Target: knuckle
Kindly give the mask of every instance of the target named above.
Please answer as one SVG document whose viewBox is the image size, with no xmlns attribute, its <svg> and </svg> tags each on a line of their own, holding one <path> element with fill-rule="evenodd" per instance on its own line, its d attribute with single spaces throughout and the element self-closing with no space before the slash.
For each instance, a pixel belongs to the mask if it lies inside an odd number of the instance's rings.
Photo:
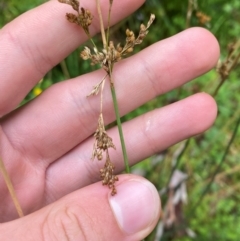
<svg viewBox="0 0 240 241">
<path fill-rule="evenodd" d="M 86 234 L 86 228 L 76 214 L 77 213 L 81 212 L 83 210 L 77 210 L 76 212 L 76 207 L 65 207 L 58 210 L 51 210 L 51 213 L 47 216 L 45 220 L 42 228 L 43 238 L 44 241 L 53 241 L 57 240 L 66 241 L 73 241 L 78 240 L 85 241 L 89 240 Z"/>
</svg>

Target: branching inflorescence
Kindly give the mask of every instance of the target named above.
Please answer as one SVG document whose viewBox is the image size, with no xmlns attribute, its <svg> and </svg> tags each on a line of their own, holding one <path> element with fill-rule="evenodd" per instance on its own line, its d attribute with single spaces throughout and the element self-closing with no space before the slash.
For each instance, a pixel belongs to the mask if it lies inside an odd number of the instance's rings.
<svg viewBox="0 0 240 241">
<path fill-rule="evenodd" d="M 112 190 L 111 194 L 114 195 L 117 193 L 115 183 L 118 179 L 118 177 L 114 175 L 114 166 L 110 159 L 109 152 L 109 148 L 115 149 L 115 145 L 114 145 L 111 137 L 106 133 L 102 110 L 103 108 L 102 94 L 106 78 L 109 78 L 113 101 L 118 127 L 122 148 L 126 172 L 130 172 L 124 140 L 122 130 L 120 118 L 112 74 L 114 64 L 119 61 L 125 56 L 133 51 L 135 45 L 141 44 L 143 40 L 146 36 L 149 28 L 156 17 L 151 13 L 150 19 L 147 24 L 147 26 L 141 23 L 139 33 L 137 37 L 135 35 L 132 30 L 126 29 L 126 41 L 123 47 L 119 42 L 116 46 L 113 41 L 109 41 L 109 32 L 111 12 L 113 0 L 109 0 L 108 25 L 107 31 L 105 32 L 103 24 L 101 9 L 99 0 L 96 0 L 96 4 L 98 11 L 103 44 L 103 48 L 100 52 L 95 44 L 90 34 L 89 27 L 92 24 L 93 16 L 90 11 L 80 6 L 80 2 L 77 0 L 58 0 L 59 2 L 71 5 L 76 12 L 76 14 L 71 13 L 67 13 L 66 17 L 69 22 L 74 23 L 81 26 L 93 44 L 93 50 L 87 47 L 84 48 L 80 55 L 83 60 L 90 60 L 92 65 L 100 65 L 103 70 L 105 70 L 106 74 L 102 80 L 96 85 L 88 96 L 96 95 L 101 91 L 100 111 L 97 129 L 94 135 L 95 140 L 93 148 L 92 159 L 103 160 L 103 153 L 105 153 L 105 165 L 100 171 L 100 175 L 103 185 L 107 185 Z"/>
</svg>

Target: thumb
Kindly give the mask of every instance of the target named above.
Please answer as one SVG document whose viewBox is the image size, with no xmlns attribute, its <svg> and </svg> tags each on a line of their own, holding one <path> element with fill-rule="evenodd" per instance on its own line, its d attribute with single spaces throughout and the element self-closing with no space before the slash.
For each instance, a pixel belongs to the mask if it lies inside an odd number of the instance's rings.
<svg viewBox="0 0 240 241">
<path fill-rule="evenodd" d="M 154 228 L 160 216 L 160 201 L 158 193 L 154 186 L 144 178 L 133 175 L 121 175 L 116 187 L 118 193 L 112 197 L 108 188 L 104 187 L 99 183 L 93 184 L 74 192 L 47 206 L 36 212 L 17 220 L 0 225 L 0 232 L 1 240 L 8 241 L 12 240 L 25 241 L 46 241 L 68 241 L 86 241 L 101 240 L 108 241 L 112 240 L 119 241 L 138 241 L 144 239 Z"/>
</svg>

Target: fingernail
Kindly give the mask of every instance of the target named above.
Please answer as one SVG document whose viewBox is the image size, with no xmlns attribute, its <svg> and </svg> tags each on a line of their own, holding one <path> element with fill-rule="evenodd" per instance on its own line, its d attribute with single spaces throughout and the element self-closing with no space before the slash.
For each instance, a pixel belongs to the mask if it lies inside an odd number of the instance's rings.
<svg viewBox="0 0 240 241">
<path fill-rule="evenodd" d="M 114 214 L 116 218 L 118 224 L 121 230 L 127 234 L 133 234 L 144 231 L 146 229 L 154 222 L 158 219 L 160 211 L 160 202 L 158 193 L 155 187 L 151 183 L 144 179 L 131 179 L 122 183 L 117 186 L 117 194 L 114 196 L 109 196 L 109 201 Z"/>
</svg>

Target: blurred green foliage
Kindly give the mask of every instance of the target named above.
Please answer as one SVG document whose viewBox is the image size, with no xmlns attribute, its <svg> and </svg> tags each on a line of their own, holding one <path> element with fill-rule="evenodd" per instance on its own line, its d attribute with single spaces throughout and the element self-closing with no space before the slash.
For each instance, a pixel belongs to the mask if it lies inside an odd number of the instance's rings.
<svg viewBox="0 0 240 241">
<path fill-rule="evenodd" d="M 191 139 L 178 165 L 178 169 L 188 174 L 187 186 L 189 202 L 184 207 L 184 225 L 166 231 L 160 240 L 173 240 L 188 241 L 193 239 L 184 234 L 180 235 L 178 231 L 186 226 L 191 228 L 196 234 L 195 240 L 200 241 L 232 241 L 239 240 L 240 234 L 240 173 L 240 135 L 239 130 L 226 158 L 209 190 L 192 214 L 191 212 L 193 205 L 197 202 L 220 162 L 230 138 L 240 113 L 239 105 L 240 101 L 240 69 L 239 64 L 233 69 L 216 96 L 218 107 L 218 117 L 213 127 L 203 135 Z M 187 16 L 189 9 L 189 2 L 196 3 L 189 21 L 189 25 L 205 27 L 215 35 L 220 44 L 222 62 L 227 57 L 229 44 L 240 38 L 240 0 L 227 1 L 221 0 L 194 0 L 190 1 L 166 0 L 147 0 L 145 4 L 134 14 L 112 28 L 112 36 L 120 42 L 124 42 L 125 36 L 125 29 L 129 28 L 137 33 L 140 21 L 146 23 L 151 13 L 156 14 L 156 19 L 143 45 L 139 46 L 137 51 L 153 43 L 178 33 L 186 28 Z M 220 78 L 215 69 L 196 79 L 180 88 L 158 97 L 125 116 L 122 120 L 127 121 L 141 114 L 179 100 L 198 92 L 204 91 L 212 94 L 219 84 Z M 79 59 L 79 49 L 75 51 L 60 64 L 50 71 L 26 97 L 25 102 L 33 98 L 39 93 L 57 82 L 94 70 L 88 63 Z M 171 165 L 174 154 L 181 144 L 177 144 L 160 154 L 146 160 L 135 166 L 133 171 L 142 174 L 154 183 L 159 190 L 167 185 L 172 170 Z M 0 27 L 26 11 L 44 2 L 40 0 L 24 0 L 20 2 L 16 0 L 0 0 Z M 196 15 L 197 12 L 202 12 L 212 19 L 208 24 L 201 25 Z M 144 240 L 155 240 L 156 235 L 155 231 Z M 168 199 L 168 195 L 162 195 L 163 207 Z"/>
</svg>

